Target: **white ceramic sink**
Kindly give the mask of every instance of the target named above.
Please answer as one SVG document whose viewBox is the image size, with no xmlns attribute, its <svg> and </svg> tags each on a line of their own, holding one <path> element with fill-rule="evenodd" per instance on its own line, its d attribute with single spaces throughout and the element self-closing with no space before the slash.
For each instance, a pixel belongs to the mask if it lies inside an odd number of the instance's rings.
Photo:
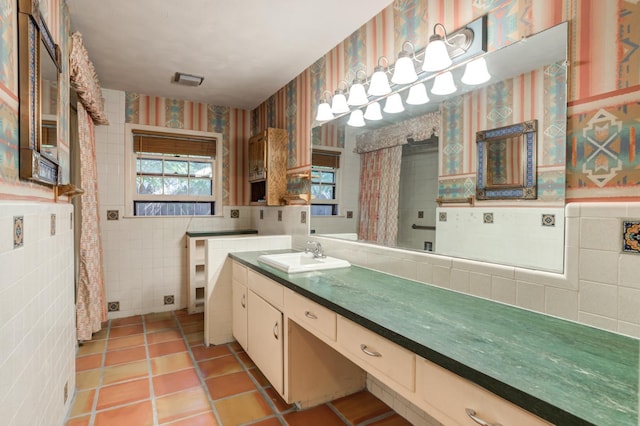
<svg viewBox="0 0 640 426">
<path fill-rule="evenodd" d="M 293 253 L 287 253 L 267 255 L 259 255 L 258 261 L 287 273 L 294 273 L 341 268 L 352 266 L 348 261 L 327 256 L 324 258 L 314 258 L 312 253 L 297 252 Z"/>
</svg>

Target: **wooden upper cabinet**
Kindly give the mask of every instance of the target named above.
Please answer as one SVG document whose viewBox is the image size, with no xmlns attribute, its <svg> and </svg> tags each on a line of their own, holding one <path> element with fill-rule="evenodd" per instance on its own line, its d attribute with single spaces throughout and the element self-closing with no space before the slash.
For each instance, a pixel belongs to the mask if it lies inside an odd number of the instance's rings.
<svg viewBox="0 0 640 426">
<path fill-rule="evenodd" d="M 262 204 L 272 206 L 282 204 L 286 193 L 287 179 L 286 171 L 287 167 L 288 141 L 287 132 L 283 129 L 269 128 L 249 138 L 248 163 L 249 172 L 248 177 L 251 188 L 251 203 Z"/>
</svg>

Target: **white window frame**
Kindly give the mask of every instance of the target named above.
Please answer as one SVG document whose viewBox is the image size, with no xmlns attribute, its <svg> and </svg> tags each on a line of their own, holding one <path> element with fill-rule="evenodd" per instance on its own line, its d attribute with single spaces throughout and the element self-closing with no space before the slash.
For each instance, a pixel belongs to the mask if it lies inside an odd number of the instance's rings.
<svg viewBox="0 0 640 426">
<path fill-rule="evenodd" d="M 339 217 L 341 214 L 340 203 L 341 205 L 340 195 L 341 177 L 340 168 L 333 169 L 335 176 L 335 185 L 334 198 L 333 200 L 321 199 L 312 199 L 310 204 L 327 205 L 337 205 L 337 214 L 328 216 L 322 215 L 318 217 Z M 313 174 L 313 170 L 314 166 L 312 164 L 311 169 L 311 174 Z M 310 182 L 310 186 L 314 184 Z M 321 167 L 320 165 L 316 167 Z"/>
<path fill-rule="evenodd" d="M 124 179 L 125 201 L 124 216 L 132 218 L 182 218 L 191 216 L 134 216 L 134 201 L 197 201 L 214 202 L 214 215 L 208 216 L 192 216 L 195 217 L 212 217 L 223 216 L 222 195 L 222 134 L 209 132 L 197 131 L 127 123 L 125 127 L 125 162 Z M 143 195 L 137 194 L 136 185 L 136 176 L 137 172 L 136 165 L 137 156 L 133 149 L 133 134 L 134 130 L 161 132 L 184 136 L 194 136 L 216 138 L 216 155 L 213 161 L 213 196 L 209 197 L 187 195 L 183 196 Z"/>
</svg>

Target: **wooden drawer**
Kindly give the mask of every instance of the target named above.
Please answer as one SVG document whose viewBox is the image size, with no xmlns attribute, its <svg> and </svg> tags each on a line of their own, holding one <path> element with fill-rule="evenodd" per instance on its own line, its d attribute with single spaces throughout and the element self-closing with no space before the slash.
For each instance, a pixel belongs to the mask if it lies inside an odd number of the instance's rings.
<svg viewBox="0 0 640 426">
<path fill-rule="evenodd" d="M 338 344 L 355 357 L 366 364 L 364 368 L 375 376 L 383 375 L 411 391 L 415 390 L 415 354 L 382 337 L 377 334 L 338 315 L 337 322 L 337 338 Z"/>
<path fill-rule="evenodd" d="M 299 324 L 313 332 L 319 333 L 324 337 L 332 341 L 336 341 L 336 321 L 337 315 L 332 311 L 306 298 L 291 290 L 286 289 L 285 292 L 285 309 L 288 315 L 292 318 Z"/>
<path fill-rule="evenodd" d="M 467 408 L 475 411 L 477 417 L 491 424 L 527 426 L 549 425 L 549 423 L 477 385 L 429 361 L 417 356 L 416 375 L 416 392 L 419 397 L 431 406 L 442 412 L 448 419 L 437 419 L 446 424 L 450 423 L 459 424 L 475 424 L 466 412 Z"/>
<path fill-rule="evenodd" d="M 247 285 L 247 268 L 241 264 L 236 261 L 232 261 L 232 272 L 233 280 L 234 280 L 241 284 L 246 285 Z"/>
<path fill-rule="evenodd" d="M 249 289 L 254 291 L 254 292 L 262 297 L 268 302 L 279 309 L 282 309 L 284 300 L 284 287 L 280 284 L 259 274 L 252 270 L 248 269 L 247 271 L 248 285 Z"/>
</svg>

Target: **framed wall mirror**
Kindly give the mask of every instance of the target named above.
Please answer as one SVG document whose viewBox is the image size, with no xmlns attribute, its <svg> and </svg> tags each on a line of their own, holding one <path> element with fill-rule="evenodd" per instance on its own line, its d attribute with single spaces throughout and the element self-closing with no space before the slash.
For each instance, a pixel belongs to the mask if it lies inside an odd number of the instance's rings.
<svg viewBox="0 0 640 426">
<path fill-rule="evenodd" d="M 489 130 L 480 131 L 476 133 L 477 152 L 477 188 L 476 195 L 478 200 L 501 199 L 537 199 L 536 159 L 537 120 L 530 120 L 524 122 Z"/>
<path fill-rule="evenodd" d="M 59 96 L 60 53 L 59 46 L 55 43 L 43 18 L 39 11 L 38 0 L 19 0 L 18 22 L 20 113 L 20 178 L 56 186 L 59 182 L 59 167 L 57 143 L 57 108 Z"/>
</svg>

